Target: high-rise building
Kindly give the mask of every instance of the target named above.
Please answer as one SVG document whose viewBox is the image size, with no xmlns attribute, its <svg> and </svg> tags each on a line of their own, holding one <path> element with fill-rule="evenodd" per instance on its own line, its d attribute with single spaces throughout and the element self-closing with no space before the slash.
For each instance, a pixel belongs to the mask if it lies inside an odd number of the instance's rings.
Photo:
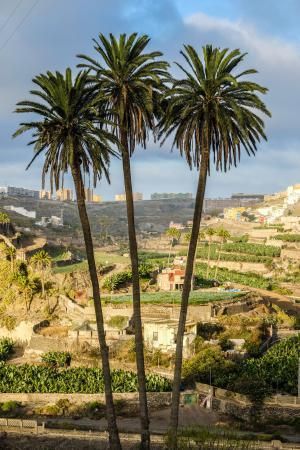
<svg viewBox="0 0 300 450">
<path fill-rule="evenodd" d="M 42 190 L 40 191 L 39 192 L 39 197 L 40 199 L 51 200 L 51 192 L 46 190 Z"/>
<path fill-rule="evenodd" d="M 71 189 L 67 189 L 63 188 L 65 189 L 60 189 L 57 191 L 56 192 L 56 199 L 59 201 L 72 201 L 73 197 L 73 192 Z"/>
<path fill-rule="evenodd" d="M 93 202 L 95 203 L 99 203 L 103 201 L 102 196 L 94 194 L 93 195 Z"/>
<path fill-rule="evenodd" d="M 143 194 L 138 192 L 134 192 L 133 195 L 133 201 L 142 201 L 143 199 Z M 115 195 L 115 201 L 122 201 L 120 202 L 126 201 L 126 194 L 124 193 L 120 194 Z"/>
<path fill-rule="evenodd" d="M 93 189 L 87 188 L 85 188 L 85 198 L 86 202 L 93 202 Z"/>
</svg>

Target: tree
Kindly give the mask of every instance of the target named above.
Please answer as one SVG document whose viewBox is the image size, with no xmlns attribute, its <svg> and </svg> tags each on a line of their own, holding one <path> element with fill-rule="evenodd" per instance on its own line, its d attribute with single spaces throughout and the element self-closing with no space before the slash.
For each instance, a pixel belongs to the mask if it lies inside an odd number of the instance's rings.
<svg viewBox="0 0 300 450">
<path fill-rule="evenodd" d="M 42 289 L 42 297 L 45 298 L 45 285 L 46 277 L 47 273 L 51 267 L 52 263 L 52 260 L 49 254 L 44 250 L 40 250 L 31 257 L 30 262 L 30 263 L 33 267 L 40 274 Z"/>
<path fill-rule="evenodd" d="M 90 225 L 86 209 L 83 178 L 83 174 L 93 175 L 94 186 L 103 175 L 109 180 L 108 169 L 111 155 L 117 154 L 111 150 L 111 144 L 116 142 L 115 138 L 105 130 L 103 121 L 95 107 L 97 93 L 90 85 L 87 71 L 79 72 L 73 80 L 71 70 L 67 69 L 65 74 L 48 72 L 35 77 L 33 81 L 38 88 L 29 92 L 33 95 L 34 100 L 18 102 L 16 112 L 36 114 L 39 120 L 23 123 L 13 136 L 17 136 L 27 131 L 31 131 L 35 154 L 28 166 L 28 169 L 38 156 L 45 153 L 45 159 L 42 172 L 42 185 L 44 189 L 46 175 L 50 172 L 50 184 L 53 191 L 53 184 L 57 190 L 63 184 L 64 174 L 70 170 L 74 182 L 77 200 L 77 204 L 83 233 L 92 287 L 98 335 L 102 360 L 102 364 L 105 387 L 106 405 L 110 446 L 115 449 L 121 448 L 117 427 L 112 392 L 108 348 L 106 344 L 102 309 Z"/>
<path fill-rule="evenodd" d="M 231 236 L 229 232 L 225 229 L 222 226 L 221 228 L 217 230 L 217 236 L 221 239 L 219 248 L 218 253 L 218 257 L 217 262 L 215 267 L 215 271 L 214 278 L 216 279 L 221 256 L 221 251 L 222 253 L 223 246 L 226 242 Z"/>
<path fill-rule="evenodd" d="M 206 277 L 207 279 L 209 275 L 210 263 L 211 249 L 212 239 L 215 234 L 216 234 L 216 230 L 210 227 L 208 227 L 208 228 L 204 230 L 205 236 L 208 236 L 208 249 L 207 264 L 207 268 Z"/>
<path fill-rule="evenodd" d="M 80 67 L 87 67 L 94 75 L 92 79 L 99 90 L 99 108 L 112 112 L 107 115 L 112 123 L 112 130 L 120 141 L 125 189 L 128 224 L 129 246 L 132 270 L 133 292 L 133 315 L 135 334 L 136 353 L 140 406 L 141 430 L 141 446 L 146 449 L 150 448 L 150 437 L 146 390 L 142 327 L 140 305 L 140 291 L 138 269 L 138 256 L 135 227 L 130 158 L 138 144 L 146 148 L 149 130 L 154 130 L 156 116 L 161 112 L 160 103 L 161 93 L 164 89 L 163 79 L 168 77 L 166 62 L 156 59 L 162 56 L 161 52 L 144 52 L 150 40 L 146 35 L 138 36 L 135 32 L 129 36 L 121 34 L 117 40 L 111 33 L 108 39 L 101 33 L 98 40 L 94 40 L 96 51 L 101 58 L 101 62 L 84 55 L 78 56 L 85 61 Z"/>
<path fill-rule="evenodd" d="M 170 262 L 171 250 L 174 245 L 175 240 L 177 240 L 180 238 L 181 234 L 180 230 L 176 229 L 178 228 L 171 227 L 166 230 L 166 235 L 171 238 L 170 241 L 169 253 L 168 258 L 168 268 L 170 264 Z"/>
<path fill-rule="evenodd" d="M 15 268 L 16 250 L 14 246 L 12 245 L 10 246 L 6 246 L 5 253 L 7 258 L 10 260 L 11 264 L 11 271 L 14 272 Z"/>
<path fill-rule="evenodd" d="M 182 294 L 181 307 L 178 327 L 170 425 L 172 436 L 174 437 L 173 448 L 176 448 L 176 440 L 178 424 L 178 412 L 180 393 L 183 339 L 189 298 L 192 274 L 202 212 L 207 176 L 210 170 L 211 160 L 211 153 L 217 170 L 226 170 L 239 161 L 241 149 L 245 150 L 248 155 L 255 154 L 260 137 L 266 139 L 261 113 L 271 116 L 258 94 L 266 93 L 267 89 L 251 81 L 244 81 L 244 76 L 256 73 L 252 68 L 236 74 L 235 70 L 245 57 L 239 50 L 233 50 L 214 48 L 210 45 L 203 47 L 203 61 L 192 46 L 186 45 L 181 53 L 185 60 L 187 68 L 177 64 L 184 73 L 186 78 L 173 81 L 172 86 L 166 96 L 167 105 L 166 113 L 160 123 L 160 137 L 164 136 L 164 140 L 172 134 L 174 138 L 173 143 L 185 157 L 190 168 L 194 166 L 199 170 L 198 186 L 196 194 L 192 233 L 188 254 L 184 284 Z"/>
</svg>

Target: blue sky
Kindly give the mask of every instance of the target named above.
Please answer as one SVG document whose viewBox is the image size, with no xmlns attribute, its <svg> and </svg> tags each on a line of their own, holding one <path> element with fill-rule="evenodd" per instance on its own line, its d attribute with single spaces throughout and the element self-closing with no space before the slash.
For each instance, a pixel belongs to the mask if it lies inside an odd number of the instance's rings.
<svg viewBox="0 0 300 450">
<path fill-rule="evenodd" d="M 233 192 L 273 192 L 300 181 L 300 129 L 299 125 L 300 91 L 300 34 L 298 22 L 300 15 L 300 1 L 294 0 L 189 0 L 41 0 L 12 0 L 8 1 L 0 0 L 0 47 L 1 69 L 0 98 L 0 185 L 9 184 L 36 188 L 40 187 L 41 159 L 28 173 L 24 169 L 32 154 L 32 149 L 26 146 L 28 139 L 11 140 L 11 136 L 21 118 L 13 113 L 16 102 L 27 97 L 27 93 L 32 86 L 31 79 L 37 74 L 46 70 L 64 70 L 66 66 L 76 67 L 76 53 L 94 54 L 91 41 L 99 32 L 108 33 L 134 32 L 147 33 L 152 37 L 150 48 L 162 50 L 168 62 L 181 61 L 179 51 L 183 43 L 190 43 L 200 51 L 202 45 L 209 43 L 222 47 L 238 48 L 249 53 L 244 66 L 257 68 L 259 72 L 256 79 L 271 90 L 265 100 L 274 117 L 266 122 L 268 142 L 262 144 L 256 157 L 251 159 L 243 155 L 239 167 L 225 174 L 212 172 L 208 182 L 207 196 L 228 196 Z M 150 141 L 147 150 L 137 149 L 132 161 L 133 182 L 135 191 L 144 192 L 146 199 L 153 192 L 196 192 L 197 172 L 190 172 L 184 160 L 179 157 L 176 149 L 171 153 L 168 143 L 162 148 Z M 124 189 L 120 161 L 113 161 L 111 165 L 111 186 L 103 181 L 95 190 L 108 200 Z M 31 7 L 32 11 L 23 22 Z M 7 20 L 15 8 L 15 13 Z"/>
</svg>

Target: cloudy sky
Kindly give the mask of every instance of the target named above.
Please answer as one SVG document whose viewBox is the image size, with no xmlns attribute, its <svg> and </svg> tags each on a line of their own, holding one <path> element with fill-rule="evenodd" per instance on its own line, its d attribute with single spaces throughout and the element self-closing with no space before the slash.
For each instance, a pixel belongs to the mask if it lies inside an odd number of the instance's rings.
<svg viewBox="0 0 300 450">
<path fill-rule="evenodd" d="M 208 183 L 207 195 L 212 197 L 227 196 L 234 192 L 274 192 L 300 181 L 300 113 L 300 33 L 299 28 L 300 0 L 158 0 L 0 0 L 0 49 L 1 71 L 0 96 L 0 185 L 11 185 L 40 188 L 41 160 L 26 173 L 25 168 L 32 154 L 32 149 L 26 146 L 27 138 L 10 139 L 20 119 L 13 111 L 17 101 L 25 98 L 32 85 L 31 79 L 37 74 L 49 70 L 63 70 L 68 66 L 76 68 L 76 53 L 94 54 L 91 41 L 99 32 L 106 33 L 136 32 L 149 34 L 151 38 L 151 49 L 161 49 L 169 62 L 182 61 L 179 52 L 184 43 L 191 44 L 200 51 L 202 45 L 209 43 L 221 47 L 238 48 L 249 53 L 244 65 L 260 70 L 256 80 L 270 89 L 265 101 L 272 113 L 272 118 L 265 123 L 269 142 L 262 144 L 256 157 L 252 159 L 243 154 L 239 167 L 225 174 L 212 173 Z M 190 172 L 184 160 L 179 157 L 176 149 L 171 153 L 169 144 L 162 148 L 150 142 L 146 151 L 138 149 L 132 161 L 134 191 L 143 192 L 147 199 L 152 192 L 196 192 L 197 172 Z M 104 181 L 97 188 L 97 192 L 102 194 L 106 200 L 112 199 L 114 194 L 124 191 L 120 161 L 113 161 L 111 167 L 112 184 L 108 186 Z"/>
</svg>

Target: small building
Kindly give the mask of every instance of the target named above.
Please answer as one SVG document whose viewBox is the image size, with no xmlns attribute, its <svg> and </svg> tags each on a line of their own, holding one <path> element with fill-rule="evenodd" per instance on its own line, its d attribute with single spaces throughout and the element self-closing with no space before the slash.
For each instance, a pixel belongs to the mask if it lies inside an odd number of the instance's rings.
<svg viewBox="0 0 300 450">
<path fill-rule="evenodd" d="M 246 208 L 244 207 L 237 207 L 233 208 L 224 208 L 224 219 L 237 221 L 241 221 L 243 216 L 242 215 L 246 210 Z"/>
<path fill-rule="evenodd" d="M 184 269 L 171 268 L 167 268 L 162 270 L 162 272 L 157 275 L 157 284 L 160 289 L 166 291 L 171 291 L 182 290 L 184 282 L 185 273 Z"/>
<path fill-rule="evenodd" d="M 145 344 L 151 349 L 156 349 L 168 353 L 174 353 L 176 349 L 176 340 L 178 325 L 178 320 L 170 319 L 151 319 L 143 321 L 143 331 Z M 184 356 L 188 356 L 193 353 L 191 350 L 192 344 L 197 335 L 197 323 L 193 321 L 187 321 L 186 324 L 183 343 L 183 352 Z"/>
</svg>

